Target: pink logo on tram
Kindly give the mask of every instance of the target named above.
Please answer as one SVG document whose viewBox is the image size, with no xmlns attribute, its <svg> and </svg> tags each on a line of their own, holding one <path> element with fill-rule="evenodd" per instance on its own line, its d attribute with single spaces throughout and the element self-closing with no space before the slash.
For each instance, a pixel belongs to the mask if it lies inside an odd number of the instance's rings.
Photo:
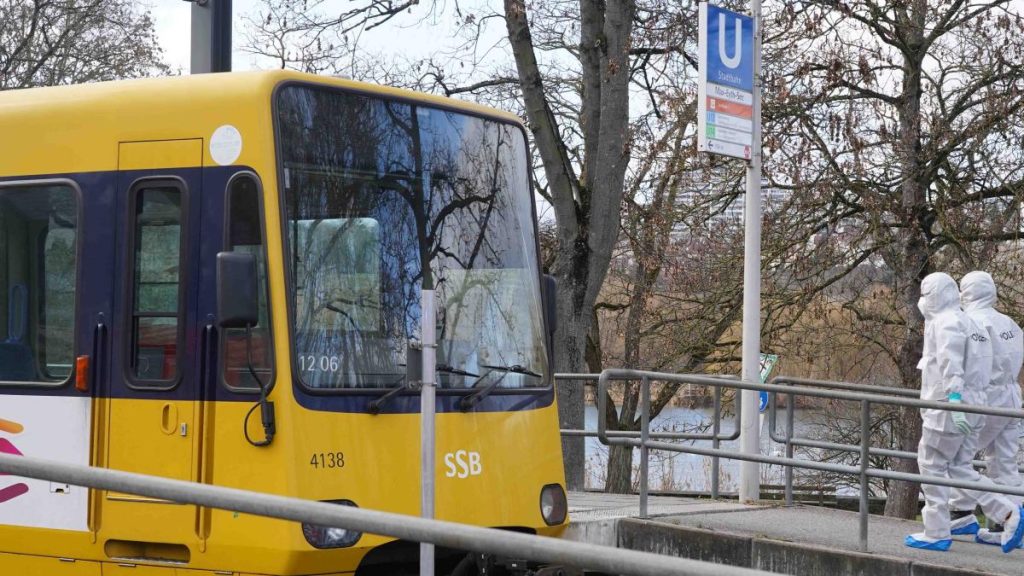
<svg viewBox="0 0 1024 576">
<path fill-rule="evenodd" d="M 12 485 L 0 488 L 0 504 L 11 500 L 25 494 L 29 491 L 27 484 L 19 482 Z M 12 434 L 20 434 L 25 428 L 19 423 L 0 418 L 0 432 Z M 0 453 L 21 456 L 23 455 L 19 449 L 8 440 L 4 438 L 0 438 Z M 7 475 L 1 472 L 0 475 Z"/>
</svg>

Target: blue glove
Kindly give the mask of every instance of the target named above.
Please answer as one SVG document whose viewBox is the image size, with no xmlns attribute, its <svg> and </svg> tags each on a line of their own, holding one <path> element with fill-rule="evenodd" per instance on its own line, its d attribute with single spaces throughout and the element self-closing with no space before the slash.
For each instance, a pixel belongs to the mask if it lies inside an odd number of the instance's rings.
<svg viewBox="0 0 1024 576">
<path fill-rule="evenodd" d="M 951 412 L 951 417 L 955 427 L 959 432 L 965 436 L 969 435 L 972 431 L 972 428 L 965 415 L 963 412 Z M 953 393 L 948 396 L 948 402 L 952 404 L 958 404 L 962 403 L 961 393 Z"/>
</svg>

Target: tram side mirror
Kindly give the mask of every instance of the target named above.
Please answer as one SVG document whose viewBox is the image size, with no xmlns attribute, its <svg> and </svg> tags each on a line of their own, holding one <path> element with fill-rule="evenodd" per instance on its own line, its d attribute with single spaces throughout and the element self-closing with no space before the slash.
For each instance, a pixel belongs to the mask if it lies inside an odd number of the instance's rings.
<svg viewBox="0 0 1024 576">
<path fill-rule="evenodd" d="M 548 332 L 552 334 L 557 330 L 557 282 L 554 276 L 544 274 L 542 286 L 542 298 L 544 309 L 544 314 Z"/>
<path fill-rule="evenodd" d="M 218 325 L 222 328 L 245 328 L 258 325 L 258 285 L 256 260 L 254 255 L 237 252 L 219 252 L 217 256 L 216 278 Z"/>
</svg>

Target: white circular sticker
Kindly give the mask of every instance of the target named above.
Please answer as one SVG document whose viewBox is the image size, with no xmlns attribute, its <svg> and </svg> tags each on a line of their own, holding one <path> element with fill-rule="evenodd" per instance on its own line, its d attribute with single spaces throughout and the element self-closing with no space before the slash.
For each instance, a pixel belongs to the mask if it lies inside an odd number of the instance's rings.
<svg viewBox="0 0 1024 576">
<path fill-rule="evenodd" d="M 229 165 L 235 162 L 240 155 L 242 148 L 242 137 L 239 131 L 233 125 L 223 125 L 215 130 L 210 140 L 210 152 L 213 159 L 218 165 Z"/>
</svg>

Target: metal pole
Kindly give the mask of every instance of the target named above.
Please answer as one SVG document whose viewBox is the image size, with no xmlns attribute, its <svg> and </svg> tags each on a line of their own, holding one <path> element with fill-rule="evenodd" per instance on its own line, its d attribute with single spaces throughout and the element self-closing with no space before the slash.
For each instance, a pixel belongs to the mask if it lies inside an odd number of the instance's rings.
<svg viewBox="0 0 1024 576">
<path fill-rule="evenodd" d="M 191 57 L 190 70 L 192 74 L 230 71 L 232 66 L 231 56 L 232 46 L 232 23 L 233 17 L 232 0 L 190 0 L 192 4 L 191 15 Z"/>
<path fill-rule="evenodd" d="M 718 449 L 720 445 L 719 435 L 720 431 L 721 409 L 721 387 L 714 387 L 714 399 L 713 426 L 712 430 L 713 436 L 712 445 L 713 449 Z M 714 456 L 711 461 L 712 468 L 711 473 L 711 495 L 712 499 L 718 499 L 720 487 L 720 461 L 718 457 Z"/>
<path fill-rule="evenodd" d="M 751 382 L 759 382 L 760 328 L 760 300 L 761 278 L 760 274 L 761 248 L 761 84 L 760 76 L 761 62 L 761 0 L 751 0 L 751 10 L 754 23 L 752 133 L 751 159 L 747 167 L 744 218 L 745 222 L 744 279 L 742 355 L 742 379 Z M 758 409 L 759 401 L 758 392 L 744 390 L 741 395 L 744 408 L 740 441 L 742 454 L 752 455 L 760 453 L 760 433 Z M 741 464 L 739 500 L 744 501 L 758 500 L 760 491 L 760 466 L 752 461 Z"/>
<path fill-rule="evenodd" d="M 870 402 L 864 400 L 861 404 L 861 433 L 860 476 L 860 519 L 860 551 L 867 552 L 868 548 L 868 519 L 869 509 L 868 486 L 868 472 L 870 440 Z"/>
<path fill-rule="evenodd" d="M 435 377 L 436 367 L 436 329 L 435 292 L 431 289 L 423 289 L 421 293 L 421 308 L 422 312 L 421 329 L 423 377 L 421 386 L 421 517 L 428 519 L 434 519 L 435 489 L 435 442 L 436 382 Z M 422 541 L 420 545 L 420 576 L 434 576 L 434 545 Z"/>
<path fill-rule="evenodd" d="M 794 432 L 794 408 L 795 404 L 793 394 L 786 395 L 787 400 L 786 431 L 785 454 L 787 458 L 793 458 L 793 445 L 792 441 Z M 792 465 L 785 468 L 785 502 L 786 506 L 793 506 L 793 493 L 794 471 Z"/>
<path fill-rule="evenodd" d="M 650 380 L 645 376 L 641 381 L 642 386 L 641 395 L 641 436 L 640 459 L 640 507 L 639 514 L 640 518 L 648 518 L 648 473 L 649 449 L 647 445 L 649 432 L 650 394 Z"/>
</svg>

